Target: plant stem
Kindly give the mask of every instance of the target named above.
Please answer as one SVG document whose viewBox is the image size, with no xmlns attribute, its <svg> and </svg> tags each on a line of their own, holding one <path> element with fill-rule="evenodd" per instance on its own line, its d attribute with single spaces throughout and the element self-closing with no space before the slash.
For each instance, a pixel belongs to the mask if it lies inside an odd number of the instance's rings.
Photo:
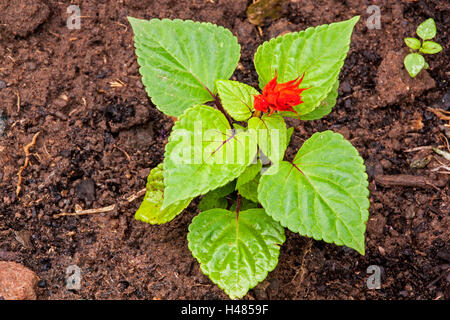
<svg viewBox="0 0 450 320">
<path fill-rule="evenodd" d="M 218 110 L 222 112 L 228 121 L 231 127 L 232 127 L 233 122 L 231 117 L 230 116 L 225 110 L 222 105 L 221 101 L 218 95 L 213 94 L 209 89 L 210 88 L 205 87 L 206 89 L 213 98 L 214 100 L 215 105 Z"/>
<path fill-rule="evenodd" d="M 261 111 L 257 110 L 253 113 L 253 117 L 260 117 L 261 113 Z"/>
<path fill-rule="evenodd" d="M 237 197 L 236 212 L 237 216 L 238 216 L 240 211 L 242 199 L 241 195 L 238 193 Z"/>
<path fill-rule="evenodd" d="M 214 101 L 217 108 L 220 111 L 224 114 L 228 121 L 231 127 L 233 122 L 231 117 L 230 116 L 225 110 L 222 105 L 220 98 L 219 99 L 218 95 L 214 95 Z"/>
</svg>

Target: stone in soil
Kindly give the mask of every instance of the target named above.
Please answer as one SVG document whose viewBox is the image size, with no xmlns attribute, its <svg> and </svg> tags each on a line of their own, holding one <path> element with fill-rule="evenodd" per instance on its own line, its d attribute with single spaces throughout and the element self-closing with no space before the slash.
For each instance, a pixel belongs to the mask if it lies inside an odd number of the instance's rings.
<svg viewBox="0 0 450 320">
<path fill-rule="evenodd" d="M 91 179 L 86 179 L 77 184 L 75 188 L 78 198 L 86 202 L 86 203 L 90 203 L 95 200 L 95 184 L 93 180 Z"/>
<path fill-rule="evenodd" d="M 5 132 L 6 128 L 6 121 L 0 109 L 0 136 Z"/>
<path fill-rule="evenodd" d="M 35 288 L 38 281 L 39 280 L 37 276 L 34 272 L 20 264 L 13 262 L 0 261 L 0 299 L 2 298 L 6 300 L 35 300 L 36 298 Z"/>
</svg>

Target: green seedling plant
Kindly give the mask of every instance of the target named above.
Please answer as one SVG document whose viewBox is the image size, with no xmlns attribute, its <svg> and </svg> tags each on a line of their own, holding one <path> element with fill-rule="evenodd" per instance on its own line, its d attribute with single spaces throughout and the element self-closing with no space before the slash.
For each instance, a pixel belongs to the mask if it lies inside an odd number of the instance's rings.
<svg viewBox="0 0 450 320">
<path fill-rule="evenodd" d="M 367 177 L 363 160 L 356 149 L 341 135 L 330 130 L 315 133 L 305 141 L 293 160 L 285 159 L 285 152 L 294 130 L 285 124 L 285 118 L 292 117 L 305 121 L 319 119 L 330 113 L 338 96 L 339 74 L 349 49 L 352 32 L 360 17 L 356 16 L 348 20 L 310 28 L 278 37 L 264 43 L 258 48 L 254 57 L 254 64 L 259 77 L 259 87 L 262 91 L 241 82 L 229 80 L 236 68 L 240 58 L 240 45 L 230 31 L 214 24 L 180 20 L 154 19 L 149 21 L 128 17 L 133 29 L 137 59 L 145 88 L 154 105 L 165 114 L 177 118 L 165 148 L 164 161 L 151 171 L 147 181 L 147 192 L 134 218 L 150 224 L 162 224 L 171 221 L 187 207 L 195 197 L 202 196 L 198 206 L 200 213 L 192 220 L 187 237 L 189 249 L 200 264 L 201 270 L 233 299 L 242 297 L 266 277 L 277 266 L 280 249 L 285 240 L 284 227 L 301 235 L 352 248 L 361 254 L 365 253 L 365 232 L 369 206 Z"/>
<path fill-rule="evenodd" d="M 423 69 L 428 69 L 429 66 L 424 57 L 423 54 L 436 54 L 442 50 L 442 46 L 435 42 L 429 40 L 436 36 L 436 27 L 435 22 L 431 17 L 423 22 L 417 27 L 416 32 L 418 36 L 422 39 L 422 43 L 418 38 L 409 37 L 405 38 L 404 41 L 411 51 L 404 59 L 404 64 L 406 69 L 412 78 L 416 77 Z"/>
</svg>

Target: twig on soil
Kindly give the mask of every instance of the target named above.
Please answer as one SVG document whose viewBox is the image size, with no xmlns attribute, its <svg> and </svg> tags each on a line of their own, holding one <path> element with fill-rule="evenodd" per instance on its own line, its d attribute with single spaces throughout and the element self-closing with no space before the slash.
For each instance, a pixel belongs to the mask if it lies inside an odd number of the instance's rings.
<svg viewBox="0 0 450 320">
<path fill-rule="evenodd" d="M 449 166 L 445 166 L 444 165 L 440 166 L 429 171 L 436 172 L 437 170 L 437 173 L 446 174 L 450 174 L 450 168 Z M 438 171 L 442 169 L 443 169 L 444 169 L 448 171 L 449 172 L 443 171 Z"/>
<path fill-rule="evenodd" d="M 18 182 L 16 188 L 16 196 L 18 197 L 21 191 L 22 175 L 23 170 L 28 166 L 30 155 L 29 149 L 34 146 L 38 137 L 40 133 L 41 132 L 37 132 L 33 137 L 31 142 L 24 147 L 25 155 L 26 156 L 25 161 L 23 166 L 21 166 L 17 174 L 18 176 Z"/>
<path fill-rule="evenodd" d="M 448 139 L 441 133 L 440 132 L 439 138 L 444 144 L 446 147 L 448 151 L 449 153 L 450 151 L 450 145 Z"/>
<path fill-rule="evenodd" d="M 48 31 L 48 33 L 49 33 L 57 38 L 61 38 L 59 35 L 51 31 Z"/>
<path fill-rule="evenodd" d="M 95 209 L 79 210 L 76 209 L 76 211 L 71 213 L 65 212 L 58 214 L 53 215 L 53 218 L 58 218 L 64 216 L 76 216 L 92 214 L 103 213 L 110 212 L 116 209 L 117 204 L 112 204 L 112 205 Z M 140 190 L 136 193 L 126 198 L 125 200 L 129 203 L 137 199 L 146 193 L 146 188 Z M 123 200 L 118 203 L 125 201 Z"/>
<path fill-rule="evenodd" d="M 261 27 L 259 26 L 257 26 L 257 29 L 261 37 L 263 37 L 263 31 Z"/>
<path fill-rule="evenodd" d="M 78 112 L 79 110 L 80 112 L 81 107 L 78 107 L 74 109 L 67 115 L 70 117 L 72 117 L 72 115 Z M 87 105 L 87 103 L 86 98 L 84 97 L 82 97 L 83 105 L 85 109 Z"/>
<path fill-rule="evenodd" d="M 90 209 L 78 211 L 76 211 L 72 213 L 63 212 L 63 213 L 53 215 L 53 218 L 58 218 L 62 216 L 74 216 L 85 215 L 89 214 L 102 213 L 109 212 L 114 210 L 116 206 L 115 204 L 109 206 L 95 209 Z"/>
<path fill-rule="evenodd" d="M 131 158 L 129 154 L 124 150 L 118 146 L 114 144 L 113 147 L 114 148 L 115 148 L 122 152 L 126 157 L 129 162 L 131 161 Z"/>
<path fill-rule="evenodd" d="M 426 188 L 426 187 L 430 186 L 440 191 L 440 189 L 431 183 L 430 179 L 424 176 L 417 176 L 402 174 L 397 175 L 379 175 L 375 176 L 375 182 L 385 187 L 399 186 L 414 187 Z"/>
<path fill-rule="evenodd" d="M 46 146 L 44 142 L 43 148 L 45 155 L 46 153 L 47 159 L 51 159 L 52 157 L 48 151 L 48 148 L 47 150 Z"/>
<path fill-rule="evenodd" d="M 421 147 L 417 147 L 405 150 L 404 152 L 414 152 L 424 150 L 430 150 L 434 147 L 430 146 L 419 146 Z"/>
<path fill-rule="evenodd" d="M 16 91 L 15 94 L 17 98 L 17 110 L 18 114 L 20 112 L 20 108 L 21 102 L 20 96 L 18 91 Z"/>
<path fill-rule="evenodd" d="M 146 193 L 146 188 L 144 188 L 142 189 L 135 194 L 127 198 L 127 201 L 130 202 L 131 202 L 142 196 Z"/>
<path fill-rule="evenodd" d="M 126 33 L 128 31 L 128 27 L 125 25 L 119 22 L 116 22 L 116 24 L 125 28 L 124 32 L 122 33 Z"/>
<path fill-rule="evenodd" d="M 18 123 L 19 124 L 22 125 L 26 120 L 24 119 L 19 120 L 13 121 L 15 122 L 11 125 L 10 130 L 11 132 L 13 128 L 14 129 Z"/>
<path fill-rule="evenodd" d="M 432 172 L 436 172 L 442 174 L 450 174 L 450 168 L 449 166 L 445 164 L 436 157 L 433 158 L 442 166 L 429 170 Z M 448 170 L 448 172 L 446 171 L 438 171 L 442 169 Z"/>
<path fill-rule="evenodd" d="M 433 151 L 441 156 L 447 160 L 449 160 L 450 162 L 450 153 L 444 151 L 437 148 L 433 148 Z"/>
<path fill-rule="evenodd" d="M 120 88 L 125 86 L 125 83 L 119 79 L 116 79 L 116 80 L 109 82 L 110 87 L 113 88 Z"/>
<path fill-rule="evenodd" d="M 438 108 L 435 108 L 427 107 L 427 110 L 433 113 L 441 120 L 443 120 L 450 121 L 450 111 L 446 111 L 442 109 Z"/>
<path fill-rule="evenodd" d="M 291 281 L 292 282 L 294 281 L 298 273 L 300 273 L 300 278 L 298 284 L 299 288 L 302 285 L 307 268 L 305 266 L 305 260 L 307 255 L 311 252 L 312 244 L 312 240 L 310 239 L 308 239 L 308 243 L 306 248 L 302 256 L 302 260 L 300 269 L 299 270 L 295 275 Z"/>
</svg>

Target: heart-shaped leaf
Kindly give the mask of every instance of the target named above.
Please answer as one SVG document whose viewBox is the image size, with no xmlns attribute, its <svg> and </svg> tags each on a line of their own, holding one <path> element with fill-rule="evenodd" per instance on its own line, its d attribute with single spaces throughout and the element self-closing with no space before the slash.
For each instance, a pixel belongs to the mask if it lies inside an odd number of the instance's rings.
<svg viewBox="0 0 450 320">
<path fill-rule="evenodd" d="M 225 80 L 217 80 L 216 83 L 217 89 L 223 105 L 224 109 L 229 113 L 231 117 L 238 121 L 246 121 L 251 117 L 254 110 L 253 103 L 254 99 L 254 95 L 258 95 L 260 93 L 252 87 L 237 81 Z"/>
<path fill-rule="evenodd" d="M 202 105 L 190 108 L 178 119 L 173 128 L 165 151 L 164 172 L 165 194 L 163 208 L 177 201 L 188 199 L 204 194 L 219 187 L 236 178 L 244 171 L 246 167 L 254 161 L 257 150 L 257 138 L 250 132 L 232 130 L 224 115 L 212 107 Z"/>
<path fill-rule="evenodd" d="M 211 280 L 226 292 L 230 298 L 242 298 L 248 291 L 266 278 L 267 274 L 275 268 L 278 262 L 280 246 L 285 240 L 284 229 L 261 209 L 249 209 L 238 214 L 222 209 L 214 209 L 201 213 L 195 217 L 189 227 L 188 240 L 188 245 L 193 255 L 199 262 L 203 273 L 209 276 Z"/>
<path fill-rule="evenodd" d="M 315 239 L 350 247 L 363 254 L 365 253 L 364 236 L 368 215 L 369 199 L 368 183 L 363 160 L 354 147 L 339 134 L 328 131 L 314 134 L 314 135 L 304 143 L 292 163 L 284 161 L 277 166 L 273 166 L 261 177 L 258 192 L 258 198 L 268 214 L 292 231 Z"/>
<path fill-rule="evenodd" d="M 229 30 L 210 23 L 203 23 L 186 20 L 153 19 L 149 21 L 128 17 L 134 32 L 134 38 L 140 73 L 147 92 L 158 109 L 168 115 L 178 117 L 189 107 L 213 100 L 212 94 L 216 94 L 215 79 L 228 79 L 234 71 L 240 58 L 240 47 L 236 39 Z"/>
<path fill-rule="evenodd" d="M 433 18 L 429 18 L 420 24 L 417 28 L 416 32 L 418 36 L 424 40 L 428 40 L 434 38 L 436 34 L 436 27 L 435 22 Z"/>
<path fill-rule="evenodd" d="M 413 78 L 419 74 L 421 70 L 425 67 L 426 62 L 423 56 L 417 53 L 410 53 L 405 57 L 404 62 L 405 67 L 410 75 Z"/>
</svg>

